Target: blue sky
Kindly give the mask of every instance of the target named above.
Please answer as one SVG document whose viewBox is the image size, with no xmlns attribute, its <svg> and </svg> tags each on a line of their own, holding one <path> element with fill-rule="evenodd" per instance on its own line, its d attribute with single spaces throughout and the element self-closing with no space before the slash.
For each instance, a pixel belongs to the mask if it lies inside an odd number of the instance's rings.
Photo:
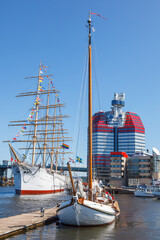
<svg viewBox="0 0 160 240">
<path fill-rule="evenodd" d="M 160 86 L 160 29 L 159 25 L 160 21 L 160 0 L 136 0 L 132 1 L 124 0 L 94 0 L 90 1 L 84 0 L 60 0 L 62 1 L 48 0 L 44 1 L 40 0 L 2 0 L 0 3 L 0 26 L 1 32 L 0 45 L 1 89 L 0 100 L 1 104 L 0 145 L 0 161 L 10 158 L 7 144 L 1 142 L 5 139 L 12 139 L 16 131 L 8 127 L 9 120 L 25 119 L 27 111 L 27 102 L 14 97 L 20 92 L 27 91 L 32 83 L 24 78 L 33 75 L 37 73 L 40 60 L 46 65 L 50 66 L 49 72 L 54 74 L 55 84 L 56 88 L 61 90 L 61 99 L 66 105 L 64 112 L 72 117 L 65 122 L 72 138 L 74 135 L 76 117 L 87 46 L 88 40 L 88 31 L 86 24 L 89 10 L 96 12 L 108 18 L 107 21 L 95 16 L 92 17 L 94 27 L 96 31 L 93 35 L 93 55 L 94 59 L 93 80 L 94 95 L 93 112 L 94 113 L 100 110 L 106 111 L 110 109 L 111 103 L 114 93 L 126 92 L 126 105 L 124 110 L 135 112 L 140 115 L 146 130 L 146 149 L 152 149 L 152 147 L 160 148 L 160 143 L 159 139 L 160 133 L 160 102 L 159 98 Z M 97 95 L 95 90 L 97 87 L 96 82 L 97 80 L 101 106 L 99 106 Z M 85 144 L 82 151 L 86 151 Z"/>
</svg>

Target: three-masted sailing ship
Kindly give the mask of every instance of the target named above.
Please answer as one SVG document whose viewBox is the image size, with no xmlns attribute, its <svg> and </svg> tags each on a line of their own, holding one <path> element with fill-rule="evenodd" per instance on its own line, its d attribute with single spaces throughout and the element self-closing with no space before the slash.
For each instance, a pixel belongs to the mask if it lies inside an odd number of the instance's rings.
<svg viewBox="0 0 160 240">
<path fill-rule="evenodd" d="M 88 89 L 89 96 L 88 99 L 88 119 L 89 125 L 88 132 L 89 130 L 88 143 L 88 150 L 89 161 L 88 168 L 88 188 L 86 193 L 83 188 L 82 182 L 77 180 L 76 182 L 73 181 L 69 163 L 68 164 L 72 186 L 73 191 L 73 195 L 71 199 L 62 203 L 57 210 L 57 214 L 59 219 L 61 223 L 66 225 L 83 226 L 93 226 L 109 224 L 115 221 L 116 217 L 120 214 L 120 211 L 118 203 L 111 195 L 107 193 L 102 189 L 100 189 L 98 182 L 92 178 L 92 79 L 91 56 L 91 14 L 90 12 L 88 21 L 89 31 L 89 35 L 88 58 Z"/>
<path fill-rule="evenodd" d="M 62 114 L 61 108 L 65 106 L 59 101 L 59 91 L 54 86 L 52 76 L 47 74 L 47 67 L 41 64 L 40 63 L 38 76 L 29 77 L 37 80 L 36 91 L 20 93 L 17 97 L 24 97 L 29 96 L 34 98 L 33 105 L 29 111 L 28 119 L 16 121 L 11 121 L 8 125 L 20 128 L 19 131 L 11 141 L 3 141 L 5 142 L 9 142 L 10 153 L 11 153 L 12 168 L 14 176 L 15 190 L 17 194 L 27 195 L 36 194 L 49 194 L 64 191 L 68 183 L 68 177 L 63 172 L 61 168 L 58 172 L 58 167 L 62 167 L 66 151 L 64 150 L 70 147 L 65 143 L 72 140 L 69 138 L 65 137 L 67 130 L 63 128 L 63 118 L 68 117 L 68 116 Z M 19 144 L 18 150 L 24 151 L 21 155 L 14 146 Z M 23 147 L 19 145 L 23 143 Z"/>
</svg>

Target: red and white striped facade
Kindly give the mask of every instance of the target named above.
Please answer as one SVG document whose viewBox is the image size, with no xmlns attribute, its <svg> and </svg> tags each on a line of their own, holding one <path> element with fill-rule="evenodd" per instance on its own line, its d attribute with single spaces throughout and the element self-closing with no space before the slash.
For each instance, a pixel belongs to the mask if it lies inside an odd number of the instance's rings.
<svg viewBox="0 0 160 240">
<path fill-rule="evenodd" d="M 115 94 L 115 98 L 112 102 L 112 111 L 105 112 L 101 111 L 94 114 L 92 118 L 93 120 L 93 167 L 96 172 L 98 168 L 102 170 L 102 168 L 109 168 L 110 162 L 110 152 L 126 152 L 130 157 L 137 152 L 145 150 L 145 129 L 142 122 L 140 117 L 136 113 L 130 112 L 122 112 L 122 108 L 124 105 L 124 95 Z"/>
</svg>

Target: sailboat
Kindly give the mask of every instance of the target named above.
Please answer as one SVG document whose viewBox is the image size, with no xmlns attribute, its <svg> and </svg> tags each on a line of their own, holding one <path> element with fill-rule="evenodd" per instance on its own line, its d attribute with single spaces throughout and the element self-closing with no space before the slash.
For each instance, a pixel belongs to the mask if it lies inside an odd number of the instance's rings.
<svg viewBox="0 0 160 240">
<path fill-rule="evenodd" d="M 88 179 L 88 189 L 86 193 L 83 189 L 83 186 L 81 182 L 74 182 L 73 180 L 71 171 L 69 163 L 68 164 L 71 182 L 72 183 L 73 195 L 70 200 L 64 202 L 58 207 L 57 211 L 57 215 L 61 223 L 67 225 L 71 225 L 80 227 L 81 226 L 96 226 L 101 225 L 110 224 L 115 221 L 120 213 L 118 202 L 112 197 L 110 198 L 111 194 L 107 195 L 104 191 L 99 191 L 98 181 L 92 179 L 92 82 L 91 59 L 91 14 L 89 14 L 88 27 L 89 25 L 89 34 L 88 59 L 89 63 L 88 72 L 88 81 L 89 95 L 88 99 L 89 101 L 88 105 L 89 119 L 89 141 L 88 139 L 89 150 Z"/>
<path fill-rule="evenodd" d="M 19 127 L 19 131 L 12 140 L 4 141 L 9 143 L 9 147 L 11 155 L 12 167 L 14 177 L 15 191 L 17 194 L 26 195 L 45 194 L 49 194 L 63 191 L 67 186 L 69 180 L 67 175 L 63 174 L 62 167 L 65 154 L 69 154 L 69 152 L 64 151 L 70 147 L 66 143 L 66 141 L 71 141 L 71 139 L 64 136 L 68 130 L 63 128 L 63 118 L 68 117 L 67 115 L 63 115 L 61 110 L 64 104 L 60 103 L 59 96 L 59 91 L 54 86 L 52 75 L 47 74 L 48 69 L 49 68 L 40 63 L 38 76 L 28 77 L 36 80 L 36 90 L 31 92 L 24 92 L 16 96 L 21 97 L 29 96 L 34 98 L 33 105 L 29 110 L 29 113 L 26 120 L 10 121 L 9 126 Z M 19 144 L 18 150 L 24 151 L 21 155 L 14 146 Z M 24 147 L 20 146 L 20 144 L 24 144 Z M 62 161 L 60 162 L 60 157 Z"/>
</svg>

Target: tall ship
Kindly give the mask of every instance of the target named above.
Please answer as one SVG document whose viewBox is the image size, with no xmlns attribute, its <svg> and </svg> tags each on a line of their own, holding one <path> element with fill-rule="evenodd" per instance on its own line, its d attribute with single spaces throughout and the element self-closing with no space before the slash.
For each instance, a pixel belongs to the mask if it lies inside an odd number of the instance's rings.
<svg viewBox="0 0 160 240">
<path fill-rule="evenodd" d="M 38 76 L 28 77 L 32 80 L 36 80 L 36 91 L 25 92 L 18 94 L 17 97 L 31 97 L 33 100 L 33 104 L 29 110 L 25 120 L 11 121 L 8 126 L 13 126 L 18 128 L 17 134 L 13 138 L 11 141 L 3 141 L 9 143 L 9 147 L 11 156 L 12 168 L 14 177 L 15 189 L 17 194 L 27 195 L 44 194 L 49 194 L 63 191 L 68 185 L 68 177 L 63 173 L 62 169 L 64 162 L 65 154 L 68 154 L 69 145 L 65 143 L 72 140 L 68 137 L 65 137 L 68 132 L 63 127 L 63 119 L 69 116 L 65 115 L 62 115 L 62 109 L 65 105 L 60 102 L 59 95 L 60 92 L 54 87 L 53 75 L 48 75 L 48 67 L 43 65 L 40 62 Z M 16 148 L 17 144 L 19 145 L 18 149 Z"/>
</svg>

